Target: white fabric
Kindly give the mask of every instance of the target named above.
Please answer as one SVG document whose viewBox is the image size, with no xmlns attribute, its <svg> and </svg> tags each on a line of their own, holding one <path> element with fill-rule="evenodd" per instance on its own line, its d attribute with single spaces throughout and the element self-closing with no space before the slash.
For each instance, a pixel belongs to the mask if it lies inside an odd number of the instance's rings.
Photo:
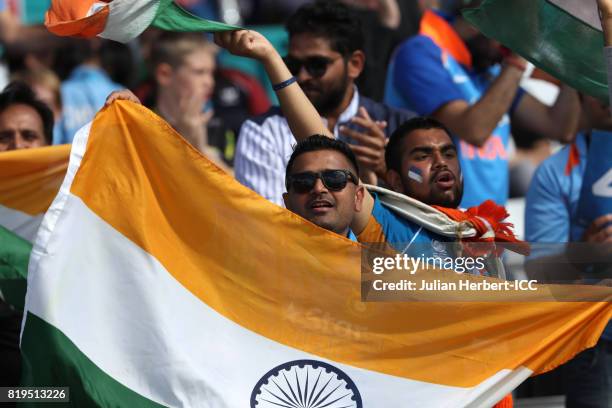
<svg viewBox="0 0 612 408">
<path fill-rule="evenodd" d="M 159 0 L 155 1 L 147 0 L 114 0 L 109 4 L 110 10 L 106 25 L 104 31 L 99 36 L 103 38 L 125 43 L 139 36 L 144 30 L 150 26 L 157 12 L 160 2 Z"/>
<path fill-rule="evenodd" d="M 466 222 L 456 222 L 440 211 L 420 201 L 381 187 L 366 184 L 365 186 L 370 192 L 376 193 L 382 204 L 405 218 L 415 223 L 424 227 L 428 230 L 443 236 L 457 239 L 475 237 L 477 232 L 472 225 Z"/>
<path fill-rule="evenodd" d="M 42 214 L 34 216 L 0 205 L 0 225 L 24 239 L 31 242 L 33 241 L 35 237 L 43 217 Z"/>
</svg>

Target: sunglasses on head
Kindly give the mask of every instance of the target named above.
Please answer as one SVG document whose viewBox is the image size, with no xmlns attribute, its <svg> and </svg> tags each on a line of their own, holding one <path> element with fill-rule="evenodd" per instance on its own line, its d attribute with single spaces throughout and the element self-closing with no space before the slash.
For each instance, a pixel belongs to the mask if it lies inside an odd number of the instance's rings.
<svg viewBox="0 0 612 408">
<path fill-rule="evenodd" d="M 336 170 L 326 170 L 319 172 L 305 172 L 293 174 L 288 176 L 286 182 L 287 192 L 291 189 L 297 193 L 306 193 L 311 191 L 315 186 L 317 179 L 321 179 L 324 186 L 331 191 L 340 191 L 344 189 L 349 181 L 357 185 L 358 183 L 358 179 L 350 170 L 338 169 Z"/>
<path fill-rule="evenodd" d="M 297 77 L 302 67 L 306 70 L 309 75 L 314 78 L 319 78 L 325 75 L 329 65 L 333 63 L 336 60 L 321 56 L 315 56 L 306 58 L 302 60 L 289 56 L 284 58 L 285 63 L 292 75 Z"/>
</svg>

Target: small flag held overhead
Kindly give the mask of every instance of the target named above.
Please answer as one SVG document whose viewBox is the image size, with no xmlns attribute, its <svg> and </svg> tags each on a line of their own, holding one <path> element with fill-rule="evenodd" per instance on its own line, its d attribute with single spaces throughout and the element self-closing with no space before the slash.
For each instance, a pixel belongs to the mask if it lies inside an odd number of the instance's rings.
<svg viewBox="0 0 612 408">
<path fill-rule="evenodd" d="M 97 36 L 124 43 L 136 38 L 146 29 L 151 26 L 165 30 L 190 32 L 203 31 L 211 32 L 215 31 L 236 30 L 236 27 L 213 21 L 202 19 L 190 13 L 182 8 L 172 0 L 108 0 L 104 1 L 88 0 L 53 0 L 52 4 L 45 17 L 45 25 L 49 31 L 59 36 L 68 36 L 89 38 Z"/>
<path fill-rule="evenodd" d="M 538 67 L 578 90 L 606 102 L 608 101 L 607 71 L 603 55 L 604 45 L 596 0 L 485 0 L 478 8 L 463 10 L 464 17 L 487 36 L 497 40 Z"/>
</svg>

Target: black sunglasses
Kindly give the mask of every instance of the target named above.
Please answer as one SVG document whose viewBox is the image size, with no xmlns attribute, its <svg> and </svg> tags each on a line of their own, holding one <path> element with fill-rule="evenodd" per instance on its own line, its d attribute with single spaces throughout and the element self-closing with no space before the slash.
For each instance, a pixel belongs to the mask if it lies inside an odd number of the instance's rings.
<svg viewBox="0 0 612 408">
<path fill-rule="evenodd" d="M 284 58 L 285 63 L 292 75 L 297 77 L 302 67 L 304 67 L 310 76 L 314 78 L 319 78 L 325 75 L 329 65 L 333 63 L 336 60 L 321 56 L 315 56 L 306 58 L 302 60 L 289 56 Z"/>
<path fill-rule="evenodd" d="M 317 179 L 321 179 L 324 186 L 331 191 L 340 191 L 344 189 L 349 181 L 357 185 L 358 183 L 358 179 L 351 171 L 342 169 L 326 170 L 319 172 L 305 172 L 289 175 L 286 180 L 286 187 L 288 192 L 291 188 L 297 193 L 303 194 L 311 191 L 315 186 Z"/>
</svg>

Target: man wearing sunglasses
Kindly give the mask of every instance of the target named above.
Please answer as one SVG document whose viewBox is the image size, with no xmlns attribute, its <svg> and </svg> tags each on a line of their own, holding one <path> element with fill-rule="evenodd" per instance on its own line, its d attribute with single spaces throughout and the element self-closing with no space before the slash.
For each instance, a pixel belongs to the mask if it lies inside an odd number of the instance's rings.
<svg viewBox="0 0 612 408">
<path fill-rule="evenodd" d="M 364 187 L 359 185 L 359 173 L 357 161 L 353 153 L 346 143 L 323 135 L 314 135 L 298 143 L 292 155 L 286 169 L 286 192 L 283 197 L 286 208 L 321 227 L 356 240 L 355 236 L 350 229 L 355 213 L 361 211 L 365 191 Z"/>
<path fill-rule="evenodd" d="M 318 111 L 291 77 L 291 73 L 278 54 L 264 37 L 253 31 L 215 33 L 215 42 L 222 47 L 226 48 L 233 54 L 257 59 L 263 64 L 273 84 L 283 84 L 276 87 L 280 104 L 292 133 L 299 142 L 291 154 L 286 169 L 283 198 L 288 209 L 323 228 L 359 241 L 369 243 L 387 243 L 401 252 L 414 244 L 434 255 L 447 256 L 446 247 L 433 248 L 432 241 L 444 241 L 444 239 L 382 206 L 379 200 L 368 192 L 359 182 L 360 174 L 357 157 L 346 143 L 335 139 L 330 131 L 319 119 Z"/>
<path fill-rule="evenodd" d="M 287 25 L 289 36 L 289 52 L 284 61 L 289 70 L 325 122 L 327 130 L 336 138 L 354 143 L 350 145 L 362 170 L 362 178 L 368 176 L 367 181 L 373 182 L 373 173 L 383 178 L 385 172 L 384 151 L 386 140 L 398 125 L 414 115 L 410 112 L 393 109 L 361 96 L 354 83 L 364 68 L 365 55 L 362 50 L 364 42 L 360 24 L 347 7 L 334 1 L 320 1 L 302 7 L 290 19 Z M 276 107 L 265 115 L 245 122 L 239 135 L 235 163 L 236 178 L 243 184 L 275 203 L 282 205 L 282 194 L 285 190 L 284 174 L 296 140 L 289 127 L 286 116 Z"/>
</svg>

